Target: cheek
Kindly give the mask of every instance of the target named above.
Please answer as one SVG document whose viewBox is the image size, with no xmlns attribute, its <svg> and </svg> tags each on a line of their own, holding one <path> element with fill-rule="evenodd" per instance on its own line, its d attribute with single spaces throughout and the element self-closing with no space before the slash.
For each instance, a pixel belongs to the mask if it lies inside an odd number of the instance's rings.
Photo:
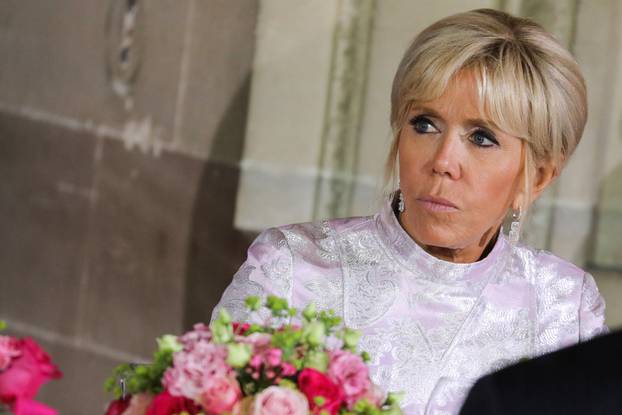
<svg viewBox="0 0 622 415">
<path fill-rule="evenodd" d="M 516 192 L 519 180 L 519 170 L 518 163 L 514 162 L 512 163 L 498 164 L 488 167 L 480 165 L 479 174 L 474 175 L 475 180 L 473 188 L 477 190 L 474 195 L 476 203 L 482 207 L 482 210 L 488 212 L 500 210 L 505 210 L 511 202 Z"/>
<path fill-rule="evenodd" d="M 398 148 L 398 158 L 400 167 L 399 169 L 402 174 L 402 179 L 407 180 L 412 179 L 413 175 L 416 175 L 424 169 L 424 167 L 431 157 L 428 147 L 423 144 L 421 140 L 417 141 L 416 138 L 412 137 L 405 133 L 400 136 L 400 142 Z"/>
</svg>

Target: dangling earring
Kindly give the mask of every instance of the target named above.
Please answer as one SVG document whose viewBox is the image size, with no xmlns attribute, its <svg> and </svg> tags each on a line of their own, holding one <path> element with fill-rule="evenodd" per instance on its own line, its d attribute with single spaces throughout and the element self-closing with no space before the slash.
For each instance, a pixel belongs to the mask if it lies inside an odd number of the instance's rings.
<svg viewBox="0 0 622 415">
<path fill-rule="evenodd" d="M 509 239 L 510 243 L 515 246 L 518 242 L 520 237 L 520 229 L 522 213 L 520 206 L 518 210 L 519 211 L 513 210 L 512 215 L 512 221 L 510 226 Z"/>
<path fill-rule="evenodd" d="M 405 208 L 404 201 L 403 193 L 402 192 L 400 188 L 399 190 L 399 186 L 400 184 L 398 180 L 399 201 L 398 199 L 398 210 L 400 213 L 404 212 Z"/>
</svg>

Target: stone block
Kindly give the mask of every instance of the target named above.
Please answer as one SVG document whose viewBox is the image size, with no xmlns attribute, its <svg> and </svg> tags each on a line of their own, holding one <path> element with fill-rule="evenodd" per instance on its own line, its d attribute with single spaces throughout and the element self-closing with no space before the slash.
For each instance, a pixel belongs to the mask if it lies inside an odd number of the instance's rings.
<svg viewBox="0 0 622 415">
<path fill-rule="evenodd" d="M 79 296 L 85 257 L 85 243 L 88 225 L 88 215 L 92 197 L 93 161 L 97 142 L 81 133 L 0 113 L 0 266 L 3 275 L 0 279 L 0 316 L 34 324 L 66 334 L 74 334 L 78 307 L 76 300 Z"/>
<path fill-rule="evenodd" d="M 148 354 L 156 337 L 166 333 L 177 333 L 181 331 L 184 302 L 184 273 L 189 234 L 189 221 L 202 164 L 199 160 L 165 152 L 158 158 L 135 151 L 127 151 L 121 143 L 111 140 L 106 140 L 96 179 L 98 201 L 93 211 L 88 243 L 88 278 L 81 323 L 81 335 L 90 341 L 139 355 Z"/>
<path fill-rule="evenodd" d="M 178 122 L 174 134 L 175 146 L 200 157 L 237 164 L 240 158 L 241 148 L 245 130 L 253 53 L 255 46 L 255 25 L 257 17 L 257 0 L 218 1 L 195 1 L 192 5 L 187 37 L 185 71 L 180 76 Z M 222 124 L 228 119 L 227 125 Z M 217 143 L 213 142 L 224 137 Z"/>
</svg>

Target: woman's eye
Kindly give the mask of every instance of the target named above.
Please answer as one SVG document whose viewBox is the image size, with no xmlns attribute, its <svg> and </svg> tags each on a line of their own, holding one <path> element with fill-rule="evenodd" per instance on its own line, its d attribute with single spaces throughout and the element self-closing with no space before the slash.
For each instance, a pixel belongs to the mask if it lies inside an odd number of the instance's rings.
<svg viewBox="0 0 622 415">
<path fill-rule="evenodd" d="M 474 132 L 471 137 L 471 141 L 476 145 L 480 147 L 491 147 L 499 144 L 495 137 L 491 134 L 485 131 L 479 130 Z"/>
<path fill-rule="evenodd" d="M 409 122 L 415 131 L 420 134 L 435 133 L 439 132 L 433 123 L 426 117 L 420 116 L 412 118 Z"/>
</svg>

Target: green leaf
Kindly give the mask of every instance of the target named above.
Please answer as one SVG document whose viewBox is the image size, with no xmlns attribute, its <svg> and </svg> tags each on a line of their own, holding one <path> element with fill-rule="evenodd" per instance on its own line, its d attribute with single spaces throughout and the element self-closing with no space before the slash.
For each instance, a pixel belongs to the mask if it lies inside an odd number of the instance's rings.
<svg viewBox="0 0 622 415">
<path fill-rule="evenodd" d="M 308 368 L 312 368 L 317 370 L 321 372 L 326 372 L 329 362 L 329 357 L 327 353 L 323 351 L 311 350 L 307 352 L 304 361 L 304 367 Z"/>
<path fill-rule="evenodd" d="M 323 406 L 326 402 L 326 398 L 322 396 L 315 396 L 313 399 L 314 403 L 318 406 Z"/>
<path fill-rule="evenodd" d="M 287 300 L 283 298 L 271 295 L 267 297 L 266 303 L 266 307 L 271 311 L 273 316 L 278 317 L 284 317 L 288 312 L 289 308 Z"/>
<path fill-rule="evenodd" d="M 343 339 L 345 347 L 351 350 L 356 350 L 359 340 L 361 336 L 360 332 L 357 331 L 352 329 L 346 328 L 345 328 L 343 332 Z"/>
<path fill-rule="evenodd" d="M 245 303 L 247 307 L 250 311 L 256 311 L 260 309 L 261 307 L 261 301 L 260 297 L 256 296 L 250 296 L 245 299 Z"/>
<path fill-rule="evenodd" d="M 2 330 L 6 329 L 7 325 L 5 321 L 1 320 L 0 321 L 0 330 Z"/>
<path fill-rule="evenodd" d="M 237 343 L 232 343 L 227 346 L 228 350 L 227 363 L 233 367 L 238 369 L 244 367 L 249 361 L 251 357 L 252 349 L 251 345 L 247 344 Z"/>
<path fill-rule="evenodd" d="M 316 307 L 314 303 L 309 303 L 302 312 L 302 316 L 308 321 L 310 321 L 316 318 L 317 316 L 317 312 Z"/>
<path fill-rule="evenodd" d="M 228 311 L 226 309 L 222 308 L 221 308 L 219 312 L 219 317 L 218 315 L 217 321 L 218 321 L 224 324 L 228 324 L 232 322 L 232 318 Z"/>
<path fill-rule="evenodd" d="M 312 347 L 317 347 L 324 344 L 326 336 L 326 326 L 323 322 L 319 321 L 313 321 L 304 326 L 303 331 L 303 337 L 306 342 Z"/>
<path fill-rule="evenodd" d="M 233 328 L 231 322 L 225 323 L 219 318 L 214 320 L 210 326 L 210 329 L 212 333 L 214 343 L 219 344 L 223 344 L 227 343 L 233 339 Z"/>
<path fill-rule="evenodd" d="M 404 392 L 389 392 L 386 399 L 385 404 L 388 405 L 399 405 L 404 396 Z"/>
<path fill-rule="evenodd" d="M 173 353 L 183 350 L 183 346 L 181 344 L 178 340 L 177 336 L 171 335 L 165 335 L 156 339 L 158 346 L 158 350 L 163 351 L 170 351 Z"/>
<path fill-rule="evenodd" d="M 295 390 L 298 390 L 296 383 L 289 379 L 283 378 L 285 379 L 282 379 L 278 382 L 279 386 Z"/>
</svg>

